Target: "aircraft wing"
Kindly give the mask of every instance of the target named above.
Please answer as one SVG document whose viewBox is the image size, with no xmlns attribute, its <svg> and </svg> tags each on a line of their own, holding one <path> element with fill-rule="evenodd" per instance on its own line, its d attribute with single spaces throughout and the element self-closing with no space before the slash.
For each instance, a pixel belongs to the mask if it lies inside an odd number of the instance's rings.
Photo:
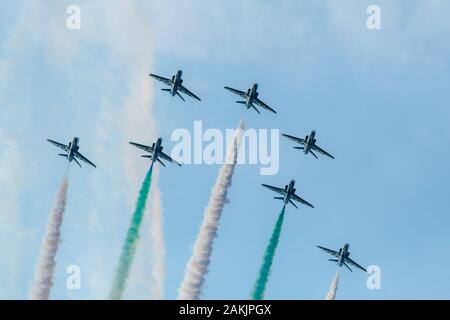
<svg viewBox="0 0 450 320">
<path fill-rule="evenodd" d="M 320 153 L 333 159 L 335 159 L 332 155 L 327 152 L 316 145 L 314 144 L 312 147 L 312 148 Z"/>
<path fill-rule="evenodd" d="M 305 143 L 305 140 L 304 139 L 295 137 L 290 135 L 284 134 L 281 135 L 289 139 L 301 144 Z"/>
<path fill-rule="evenodd" d="M 254 100 L 256 104 L 266 109 L 267 110 L 272 112 L 276 114 L 277 112 L 275 110 L 268 106 L 268 105 L 258 98 L 257 98 Z"/>
<path fill-rule="evenodd" d="M 245 92 L 238 90 L 225 86 L 224 88 L 230 91 L 235 94 L 240 96 L 245 99 L 246 97 L 247 99 L 247 96 L 246 92 Z"/>
<path fill-rule="evenodd" d="M 199 101 L 200 101 L 202 100 L 186 88 L 184 86 L 180 85 L 179 88 L 180 91 L 189 96 Z"/>
<path fill-rule="evenodd" d="M 149 74 L 149 76 L 168 85 L 172 85 L 172 80 L 167 78 L 162 77 L 154 74 Z"/>
<path fill-rule="evenodd" d="M 67 145 L 60 143 L 50 139 L 47 139 L 47 141 L 51 143 L 61 149 L 67 152 L 69 151 L 69 149 Z"/>
<path fill-rule="evenodd" d="M 268 185 L 264 184 L 262 184 L 262 186 L 267 188 L 277 193 L 284 195 L 284 189 Z"/>
<path fill-rule="evenodd" d="M 90 161 L 80 153 L 79 152 L 75 152 L 75 157 L 84 162 L 96 168 L 96 165 Z"/>
<path fill-rule="evenodd" d="M 179 166 L 181 166 L 181 164 L 174 160 L 163 152 L 162 151 L 158 153 L 158 156 L 168 161 L 170 161 L 170 162 Z"/>
<path fill-rule="evenodd" d="M 351 259 L 349 258 L 344 259 L 349 263 L 355 267 L 360 269 L 361 270 L 365 272 L 367 272 L 367 270 L 355 262 Z"/>
<path fill-rule="evenodd" d="M 148 152 L 152 154 L 153 154 L 154 151 L 152 146 L 148 146 L 132 142 L 128 142 L 132 145 L 138 148 Z"/>
<path fill-rule="evenodd" d="M 335 257 L 339 258 L 339 253 L 333 250 L 329 249 L 326 248 L 321 246 L 317 246 L 318 248 Z"/>
<path fill-rule="evenodd" d="M 303 204 L 308 206 L 312 208 L 314 208 L 314 206 L 306 201 L 295 194 L 291 195 L 292 199 Z"/>
</svg>

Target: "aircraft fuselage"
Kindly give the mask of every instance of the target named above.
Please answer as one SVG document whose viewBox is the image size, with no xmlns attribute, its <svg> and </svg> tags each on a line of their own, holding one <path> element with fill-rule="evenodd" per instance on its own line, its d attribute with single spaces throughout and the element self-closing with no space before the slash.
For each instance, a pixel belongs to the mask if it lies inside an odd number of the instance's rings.
<svg viewBox="0 0 450 320">
<path fill-rule="evenodd" d="M 69 162 L 73 160 L 75 156 L 75 155 L 79 148 L 78 143 L 79 143 L 79 139 L 78 137 L 74 137 L 71 143 L 70 141 L 68 147 L 69 147 L 69 151 L 67 155 Z"/>
<path fill-rule="evenodd" d="M 156 142 L 156 143 L 153 144 L 154 150 L 151 160 L 152 160 L 152 163 L 154 163 L 163 149 L 162 144 L 162 138 L 158 138 Z"/>
<path fill-rule="evenodd" d="M 171 95 L 174 96 L 176 95 L 178 88 L 181 85 L 182 81 L 182 71 L 180 70 L 178 70 L 176 74 L 172 77 L 172 82 Z"/>
<path fill-rule="evenodd" d="M 306 155 L 310 151 L 312 144 L 313 146 L 316 140 L 315 137 L 315 130 L 314 130 L 312 131 L 311 131 L 310 135 L 306 136 L 305 139 L 304 148 L 304 152 Z"/>
<path fill-rule="evenodd" d="M 346 260 L 346 259 L 349 255 L 349 250 L 348 252 L 349 246 L 349 244 L 345 244 L 339 251 L 340 251 L 340 256 L 338 262 L 339 267 L 342 267 L 344 264 Z"/>
<path fill-rule="evenodd" d="M 295 180 L 291 180 L 291 181 L 288 186 L 287 184 L 285 187 L 284 202 L 285 206 L 286 205 L 289 203 L 289 199 L 290 201 L 292 195 L 295 194 L 296 189 L 294 188 L 295 184 Z"/>
<path fill-rule="evenodd" d="M 250 108 L 252 105 L 255 98 L 257 98 L 258 94 L 257 90 L 258 88 L 258 84 L 254 83 L 252 87 L 248 89 L 247 94 L 246 104 L 247 108 Z"/>
</svg>

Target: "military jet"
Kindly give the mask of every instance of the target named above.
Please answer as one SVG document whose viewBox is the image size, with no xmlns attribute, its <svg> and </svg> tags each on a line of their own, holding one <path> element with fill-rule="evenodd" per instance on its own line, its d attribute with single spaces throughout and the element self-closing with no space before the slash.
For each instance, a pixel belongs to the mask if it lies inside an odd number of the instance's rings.
<svg viewBox="0 0 450 320">
<path fill-rule="evenodd" d="M 365 272 L 367 272 L 367 270 L 349 258 L 350 252 L 348 251 L 349 249 L 349 244 L 347 243 L 341 248 L 340 248 L 338 252 L 335 251 L 321 246 L 317 246 L 318 248 L 335 257 L 337 259 L 329 259 L 329 261 L 336 262 L 340 268 L 344 265 L 351 271 L 353 270 L 346 264 L 348 263 L 357 268 Z"/>
<path fill-rule="evenodd" d="M 160 90 L 168 92 L 173 96 L 177 95 L 181 100 L 186 101 L 180 93 L 181 92 L 199 101 L 201 101 L 201 99 L 182 85 L 183 81 L 182 76 L 183 73 L 182 70 L 178 70 L 176 74 L 172 76 L 172 78 L 171 79 L 162 77 L 154 74 L 150 74 L 148 75 L 155 79 L 162 82 L 171 87 L 170 89 L 168 88 L 164 88 Z"/>
<path fill-rule="evenodd" d="M 274 197 L 274 199 L 281 200 L 284 202 L 284 206 L 285 206 L 289 203 L 293 205 L 294 207 L 298 209 L 298 206 L 291 200 L 294 200 L 308 206 L 312 208 L 314 208 L 314 206 L 301 198 L 295 194 L 296 189 L 294 188 L 295 184 L 295 180 L 291 180 L 289 184 L 284 187 L 284 189 L 264 184 L 261 185 L 273 191 L 282 195 L 281 197 Z"/>
<path fill-rule="evenodd" d="M 151 154 L 149 155 L 142 155 L 142 157 L 151 159 L 151 165 L 153 165 L 155 161 L 158 161 L 161 165 L 165 167 L 166 165 L 162 162 L 160 158 L 164 160 L 168 161 L 179 166 L 181 166 L 181 164 L 171 158 L 163 152 L 162 153 L 163 148 L 162 143 L 162 138 L 158 138 L 156 142 L 151 145 L 153 146 L 148 146 L 132 142 L 128 142 L 132 145 L 149 153 Z"/>
<path fill-rule="evenodd" d="M 298 146 L 293 148 L 301 150 L 306 154 L 310 153 L 317 159 L 318 159 L 317 155 L 313 152 L 316 151 L 320 153 L 333 159 L 335 159 L 332 155 L 327 152 L 316 145 L 316 141 L 315 137 L 316 131 L 312 130 L 310 134 L 305 136 L 305 139 L 295 137 L 290 135 L 284 134 L 281 135 L 285 137 L 298 143 L 302 145 L 303 146 Z"/>
<path fill-rule="evenodd" d="M 53 144 L 59 148 L 65 151 L 66 153 L 59 154 L 59 155 L 67 158 L 69 162 L 74 161 L 81 167 L 81 165 L 78 160 L 80 160 L 96 168 L 95 164 L 90 161 L 86 158 L 78 151 L 79 149 L 79 138 L 74 136 L 73 140 L 66 145 L 55 141 L 50 139 L 47 139 L 47 141 Z"/>
<path fill-rule="evenodd" d="M 236 103 L 243 104 L 248 109 L 252 108 L 259 114 L 261 113 L 260 112 L 256 107 L 254 104 L 256 104 L 261 107 L 276 114 L 277 112 L 261 100 L 258 98 L 259 94 L 257 91 L 258 87 L 258 83 L 254 83 L 252 87 L 247 90 L 246 92 L 238 90 L 225 86 L 224 88 L 241 97 L 246 100 L 242 101 L 236 101 Z"/>
</svg>

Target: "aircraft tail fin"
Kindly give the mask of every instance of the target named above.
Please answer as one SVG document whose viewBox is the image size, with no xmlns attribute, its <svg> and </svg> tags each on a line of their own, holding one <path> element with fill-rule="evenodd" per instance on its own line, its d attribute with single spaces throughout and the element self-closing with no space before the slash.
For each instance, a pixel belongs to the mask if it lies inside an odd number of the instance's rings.
<svg viewBox="0 0 450 320">
<path fill-rule="evenodd" d="M 152 159 L 152 166 L 155 161 L 155 159 L 154 160 L 153 155 L 142 155 L 141 157 L 150 159 L 151 161 Z M 157 157 L 156 160 L 158 160 L 159 162 L 159 160 Z"/>
</svg>

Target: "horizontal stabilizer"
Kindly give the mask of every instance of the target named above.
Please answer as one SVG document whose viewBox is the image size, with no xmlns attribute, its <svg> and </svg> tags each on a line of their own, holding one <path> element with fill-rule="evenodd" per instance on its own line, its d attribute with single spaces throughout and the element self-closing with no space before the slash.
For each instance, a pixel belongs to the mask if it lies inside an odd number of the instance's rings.
<svg viewBox="0 0 450 320">
<path fill-rule="evenodd" d="M 172 91 L 170 90 L 172 89 L 164 88 L 160 90 L 168 92 Z"/>
<path fill-rule="evenodd" d="M 242 104 L 246 104 L 246 101 L 236 101 L 236 103 Z"/>
<path fill-rule="evenodd" d="M 260 112 L 252 103 L 251 107 L 259 114 L 260 114 Z"/>
<path fill-rule="evenodd" d="M 352 272 L 352 270 L 344 261 L 344 265 Z"/>
<path fill-rule="evenodd" d="M 304 147 L 296 146 L 298 147 L 294 147 L 294 149 L 304 150 Z"/>
<path fill-rule="evenodd" d="M 291 200 L 289 200 L 289 203 L 293 205 L 294 207 L 298 209 L 298 206 Z"/>
<path fill-rule="evenodd" d="M 73 160 L 80 166 L 78 167 L 83 167 L 81 165 L 76 158 L 73 158 Z"/>
<path fill-rule="evenodd" d="M 328 261 L 337 262 L 339 261 L 336 259 L 328 259 Z"/>
<path fill-rule="evenodd" d="M 185 100 L 182 95 L 178 92 L 176 92 L 177 96 L 183 101 L 185 101 Z"/>
<path fill-rule="evenodd" d="M 59 156 L 67 157 L 69 155 L 67 154 L 59 154 Z"/>
<path fill-rule="evenodd" d="M 284 200 L 284 197 L 274 197 L 274 199 L 280 200 Z"/>
<path fill-rule="evenodd" d="M 166 166 L 159 158 L 155 159 L 164 167 L 166 167 Z"/>
</svg>

